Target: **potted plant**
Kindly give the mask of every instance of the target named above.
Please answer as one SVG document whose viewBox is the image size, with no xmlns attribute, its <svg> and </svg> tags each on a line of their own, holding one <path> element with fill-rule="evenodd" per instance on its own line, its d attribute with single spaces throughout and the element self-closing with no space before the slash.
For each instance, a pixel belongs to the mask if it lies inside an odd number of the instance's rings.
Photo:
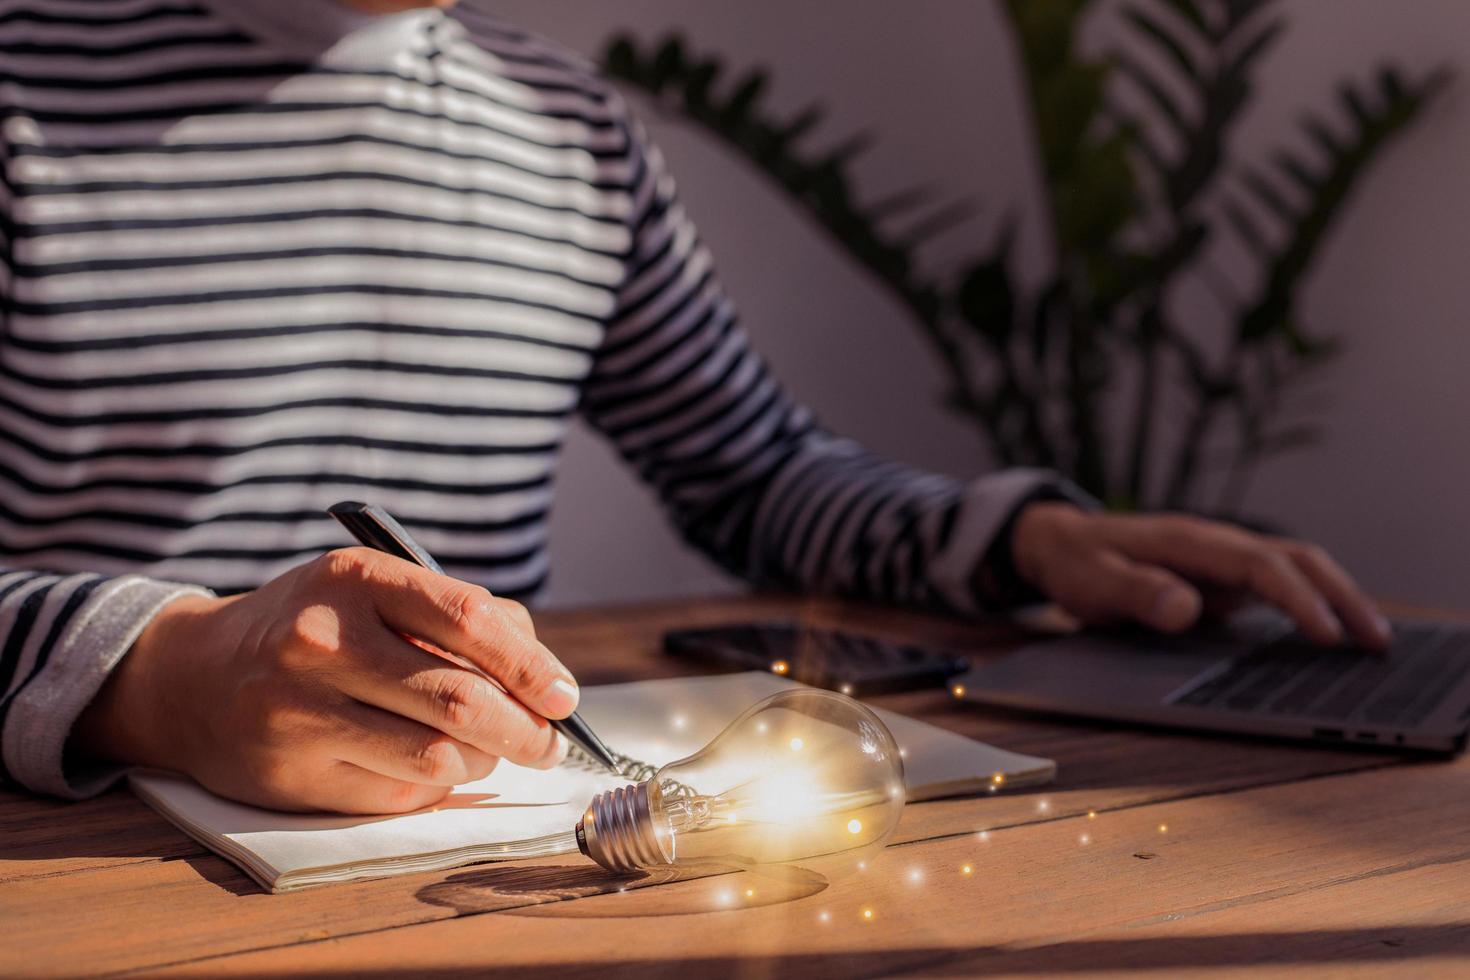
<svg viewBox="0 0 1470 980">
<path fill-rule="evenodd" d="M 1023 75 L 1045 195 L 1051 271 L 1038 286 L 1024 285 L 1013 266 L 1014 218 L 959 267 L 937 274 L 920 269 L 915 248 L 968 215 L 964 206 L 916 189 L 869 201 L 857 200 L 847 168 L 868 142 L 859 136 L 820 152 L 803 148 L 823 117 L 819 104 L 790 118 L 772 118 L 760 105 L 769 76 L 756 68 L 731 81 L 719 58 L 693 55 L 678 36 L 647 47 L 626 36 L 611 41 L 603 58 L 608 73 L 713 135 L 771 179 L 858 264 L 899 298 L 946 369 L 946 403 L 977 425 L 1001 464 L 1052 466 L 1113 507 L 1235 511 L 1250 473 L 1269 454 L 1312 442 L 1318 428 L 1283 411 L 1283 397 L 1298 378 L 1327 361 L 1337 347 L 1332 333 L 1302 322 L 1300 289 L 1335 219 L 1374 158 L 1408 126 L 1449 80 L 1443 69 L 1410 79 L 1392 66 L 1380 66 L 1369 81 L 1343 81 L 1331 110 L 1301 112 L 1299 140 L 1261 160 L 1240 160 L 1228 138 L 1252 96 L 1252 74 L 1287 26 L 1275 0 L 1139 0 L 1103 6 L 1090 0 L 1003 0 Z M 1168 299 L 1183 276 L 1195 274 L 1204 246 L 1218 235 L 1236 235 L 1258 267 L 1256 292 L 1242 301 L 1218 295 L 1228 335 L 1205 342 L 1177 321 Z M 1119 41 L 1095 57 L 1080 53 L 1079 27 L 1092 14 L 1120 18 Z M 1201 476 L 1211 464 L 1225 469 L 1221 499 L 1201 501 Z M 1204 447 L 1224 436 L 1225 458 L 1207 461 Z M 1183 419 L 1171 432 L 1156 424 L 1165 410 Z"/>
</svg>

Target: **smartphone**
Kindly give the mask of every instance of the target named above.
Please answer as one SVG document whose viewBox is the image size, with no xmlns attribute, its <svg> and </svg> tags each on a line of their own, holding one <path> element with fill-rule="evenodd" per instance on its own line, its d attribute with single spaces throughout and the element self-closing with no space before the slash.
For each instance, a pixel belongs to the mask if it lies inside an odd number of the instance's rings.
<svg viewBox="0 0 1470 980">
<path fill-rule="evenodd" d="M 955 654 L 893 643 L 843 632 L 812 629 L 789 623 L 759 623 L 673 631 L 664 635 L 664 650 L 671 655 L 699 659 L 729 667 L 768 670 L 807 684 L 857 696 L 947 685 L 949 679 L 970 669 L 967 659 Z"/>
</svg>

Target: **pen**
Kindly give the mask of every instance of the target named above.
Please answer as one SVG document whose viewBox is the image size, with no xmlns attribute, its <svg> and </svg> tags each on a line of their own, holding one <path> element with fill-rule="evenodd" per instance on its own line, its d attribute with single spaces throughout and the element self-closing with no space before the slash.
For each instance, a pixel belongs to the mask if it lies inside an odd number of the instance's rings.
<svg viewBox="0 0 1470 980">
<path fill-rule="evenodd" d="M 363 545 L 417 564 L 435 573 L 444 574 L 442 566 L 421 547 L 395 519 L 380 507 L 355 501 L 343 501 L 331 506 L 328 511 Z M 620 773 L 618 763 L 610 751 L 586 723 L 575 712 L 564 719 L 550 719 L 550 724 L 586 754 L 615 773 Z"/>
</svg>

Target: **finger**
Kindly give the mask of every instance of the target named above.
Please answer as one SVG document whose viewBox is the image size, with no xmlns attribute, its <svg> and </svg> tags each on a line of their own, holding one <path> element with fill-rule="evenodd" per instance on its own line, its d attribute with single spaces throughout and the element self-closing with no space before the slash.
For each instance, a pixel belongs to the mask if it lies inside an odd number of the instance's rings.
<svg viewBox="0 0 1470 980">
<path fill-rule="evenodd" d="M 1134 620 L 1162 632 L 1173 633 L 1188 629 L 1197 622 L 1203 607 L 1202 597 L 1194 587 L 1171 572 L 1158 566 L 1135 562 L 1116 552 L 1107 551 L 1098 558 L 1099 574 L 1086 586 L 1096 592 L 1096 602 L 1117 616 Z"/>
<path fill-rule="evenodd" d="M 339 760 L 308 791 L 302 801 L 308 809 L 351 814 L 394 814 L 411 812 L 440 803 L 453 789 L 392 778 Z"/>
<path fill-rule="evenodd" d="M 545 767 L 559 763 L 564 753 L 564 743 L 545 719 L 531 711 L 481 675 L 419 650 L 384 628 L 377 627 L 360 636 L 352 635 L 339 673 L 332 680 L 336 687 L 356 700 L 432 728 L 484 752 L 524 766 Z"/>
<path fill-rule="evenodd" d="M 1337 612 L 1357 643 L 1373 649 L 1386 649 L 1392 640 L 1392 628 L 1388 621 L 1342 567 L 1323 550 L 1313 545 L 1294 543 L 1287 546 L 1287 553 L 1297 566 L 1325 597 Z"/>
<path fill-rule="evenodd" d="M 1168 633 L 1186 629 L 1198 619 L 1202 601 L 1196 589 L 1165 569 L 1131 561 L 1112 549 L 1099 549 L 1079 556 L 1060 566 L 1042 586 L 1052 598 L 1070 612 L 1093 624 L 1132 619 Z"/>
<path fill-rule="evenodd" d="M 507 602 L 491 596 L 486 590 L 427 570 L 406 561 L 364 549 L 345 549 L 327 555 L 326 574 L 339 581 L 364 587 L 382 622 L 396 631 L 418 637 L 477 666 L 505 686 L 516 699 L 536 713 L 549 718 L 564 718 L 575 710 L 580 693 L 571 674 L 548 649 L 523 628 L 524 611 L 510 612 Z"/>
<path fill-rule="evenodd" d="M 515 622 L 525 634 L 534 639 L 538 637 L 534 621 L 528 609 L 522 604 L 513 600 L 491 595 L 491 601 Z"/>
<path fill-rule="evenodd" d="M 430 727 L 368 705 L 349 704 L 343 706 L 337 719 L 337 734 L 324 747 L 336 759 L 393 779 L 430 786 L 451 787 L 486 777 L 495 767 L 497 758 Z"/>
<path fill-rule="evenodd" d="M 1276 543 L 1227 525 L 1184 517 L 1148 518 L 1115 518 L 1104 526 L 1104 536 L 1126 555 L 1134 560 L 1157 564 L 1202 581 L 1245 589 L 1285 612 L 1310 640 L 1328 645 L 1342 641 L 1343 628 L 1323 595 Z"/>
</svg>

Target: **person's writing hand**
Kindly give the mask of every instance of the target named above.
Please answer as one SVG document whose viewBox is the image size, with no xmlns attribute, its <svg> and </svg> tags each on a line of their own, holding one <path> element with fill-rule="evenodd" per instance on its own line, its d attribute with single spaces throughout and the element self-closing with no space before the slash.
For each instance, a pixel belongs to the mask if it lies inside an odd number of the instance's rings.
<svg viewBox="0 0 1470 980">
<path fill-rule="evenodd" d="M 1133 620 L 1167 633 L 1191 628 L 1211 604 L 1227 607 L 1245 596 L 1260 599 L 1287 613 L 1309 639 L 1328 645 L 1346 640 L 1371 648 L 1384 648 L 1391 639 L 1389 624 L 1349 576 L 1324 550 L 1312 544 L 1253 533 L 1230 525 L 1184 515 L 1092 514 L 1066 503 L 1038 502 L 1025 507 L 1013 525 L 1010 553 L 1018 576 L 1087 624 Z"/>
<path fill-rule="evenodd" d="M 526 766 L 550 767 L 565 757 L 566 742 L 545 720 L 570 715 L 580 696 L 572 675 L 537 638 L 529 614 L 517 603 L 367 548 L 331 552 L 247 594 L 224 599 L 184 598 L 170 604 L 150 623 L 79 721 L 73 745 L 94 756 L 184 772 L 220 795 L 277 809 L 378 813 L 409 811 L 438 802 L 454 785 L 486 776 L 502 758 Z M 448 651 L 498 681 L 500 686 L 437 651 Z"/>
</svg>

